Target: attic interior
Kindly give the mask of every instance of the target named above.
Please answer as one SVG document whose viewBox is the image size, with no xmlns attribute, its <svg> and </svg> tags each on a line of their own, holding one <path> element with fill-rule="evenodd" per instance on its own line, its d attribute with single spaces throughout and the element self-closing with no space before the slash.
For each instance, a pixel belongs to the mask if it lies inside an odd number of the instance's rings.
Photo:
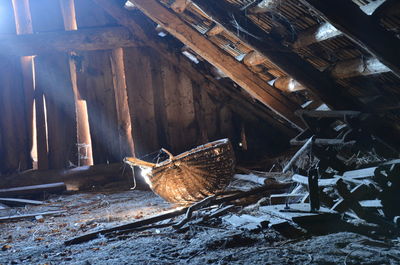
<svg viewBox="0 0 400 265">
<path fill-rule="evenodd" d="M 396 0 L 118 0 L 0 0 L 0 256 L 0 264 L 339 264 L 400 264 L 400 159 L 400 2 Z"/>
</svg>

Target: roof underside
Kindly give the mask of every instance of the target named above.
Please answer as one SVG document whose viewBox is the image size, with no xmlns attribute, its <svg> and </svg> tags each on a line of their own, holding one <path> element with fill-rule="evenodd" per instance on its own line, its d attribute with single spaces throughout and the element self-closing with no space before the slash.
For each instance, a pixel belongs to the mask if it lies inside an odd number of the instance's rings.
<svg viewBox="0 0 400 265">
<path fill-rule="evenodd" d="M 377 113 L 394 122 L 399 121 L 399 115 L 400 79 L 392 69 L 377 59 L 377 54 L 372 53 L 366 46 L 331 26 L 327 19 L 307 5 L 307 0 L 240 0 L 196 1 L 187 4 L 183 12 L 175 12 L 175 14 L 213 43 L 240 62 L 262 79 L 272 84 L 275 79 L 284 77 L 296 79 L 308 89 L 293 92 L 279 91 L 282 95 L 299 106 L 315 109 L 322 103 L 327 103 L 332 109 L 356 109 Z M 333 98 L 325 93 L 323 83 L 320 88 L 310 87 L 306 81 L 299 79 L 296 70 L 285 71 L 279 61 L 259 49 L 260 40 L 264 42 L 266 47 L 280 47 L 291 56 L 298 56 L 303 60 L 304 65 L 313 66 L 324 80 L 333 84 L 332 88 L 337 88 L 338 97 Z M 400 22 L 400 10 L 399 5 L 390 0 L 392 8 L 386 8 L 383 0 L 374 1 L 370 0 L 354 1 L 354 6 L 358 5 L 365 15 L 374 19 L 381 29 L 390 34 L 395 40 L 399 42 Z M 263 55 L 264 60 L 260 63 L 246 63 L 243 58 L 255 51 Z M 162 4 L 172 11 L 171 7 L 176 1 L 160 0 Z M 345 97 L 355 104 L 340 106 L 340 100 L 345 101 Z M 188 46 L 184 48 L 196 55 Z M 306 107 L 305 103 L 310 101 L 314 102 Z M 273 38 L 274 44 L 267 42 Z M 222 25 L 222 30 L 216 28 Z M 386 9 L 382 12 L 382 5 Z M 332 102 L 327 102 L 327 97 Z M 225 22 L 231 22 L 229 26 Z"/>
</svg>

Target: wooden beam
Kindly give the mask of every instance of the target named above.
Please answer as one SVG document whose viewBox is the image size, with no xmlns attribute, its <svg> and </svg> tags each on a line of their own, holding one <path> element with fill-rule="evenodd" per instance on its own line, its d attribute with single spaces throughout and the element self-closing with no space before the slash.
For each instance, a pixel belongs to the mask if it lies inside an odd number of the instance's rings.
<svg viewBox="0 0 400 265">
<path fill-rule="evenodd" d="M 158 24 L 162 26 L 171 34 L 188 46 L 195 52 L 213 65 L 221 70 L 229 77 L 262 103 L 266 105 L 282 117 L 292 122 L 298 126 L 303 126 L 293 112 L 298 106 L 286 98 L 278 91 L 252 72 L 244 65 L 239 62 L 234 58 L 223 51 L 193 28 L 188 25 L 176 15 L 163 6 L 158 1 L 152 0 L 131 0 L 130 2 L 134 3 L 136 7 Z"/>
<path fill-rule="evenodd" d="M 133 17 L 131 12 L 122 8 L 117 2 L 102 0 L 93 0 L 106 11 L 122 25 L 128 28 L 140 44 L 150 46 L 173 65 L 190 76 L 201 85 L 205 82 L 210 82 L 214 84 L 217 89 L 213 89 L 215 86 L 205 85 L 207 92 L 215 98 L 227 104 L 238 113 L 254 118 L 258 118 L 267 122 L 289 137 L 294 137 L 298 131 L 292 124 L 284 119 L 276 119 L 277 115 L 273 114 L 268 108 L 261 104 L 254 104 L 253 99 L 248 99 L 235 89 L 217 80 L 204 69 L 193 64 L 184 56 L 171 50 L 167 43 L 155 41 L 156 33 L 151 36 L 151 29 L 154 29 L 154 25 L 148 22 L 143 14 L 136 13 Z"/>
<path fill-rule="evenodd" d="M 49 32 L 45 32 L 33 34 L 18 35 L 0 35 L 0 51 L 19 56 L 35 55 L 57 51 L 62 52 L 79 51 L 106 50 L 121 47 L 133 47 L 138 45 L 130 32 L 126 28 L 120 27 L 104 27 L 100 28 L 92 28 L 69 31 Z"/>
<path fill-rule="evenodd" d="M 256 6 L 252 7 L 248 10 L 249 13 L 254 14 L 260 14 L 268 12 L 275 8 L 279 5 L 281 1 L 279 0 L 261 0 L 263 1 L 259 1 L 259 2 Z"/>
<path fill-rule="evenodd" d="M 188 6 L 189 4 L 190 6 L 191 2 L 190 0 L 175 0 L 171 6 L 172 9 L 177 13 L 183 13 Z"/>
<path fill-rule="evenodd" d="M 313 27 L 304 31 L 299 33 L 297 39 L 292 45 L 293 49 L 298 49 L 306 47 L 312 44 L 330 39 L 342 35 L 342 33 L 333 26 L 330 24 L 325 22 L 315 27 Z"/>
<path fill-rule="evenodd" d="M 208 31 L 207 30 L 207 35 L 210 36 L 215 36 L 223 32 L 224 30 L 225 29 L 221 26 L 217 24 Z"/>
<path fill-rule="evenodd" d="M 214 21 L 225 27 L 227 31 L 236 32 L 240 30 L 247 32 L 239 35 L 241 40 L 266 57 L 274 64 L 293 78 L 309 89 L 318 97 L 332 108 L 337 109 L 357 109 L 361 108 L 361 104 L 348 96 L 344 87 L 336 83 L 334 79 L 327 73 L 321 73 L 321 72 L 290 49 L 282 44 L 278 40 L 261 29 L 249 19 L 244 11 L 241 11 L 234 6 L 224 1 L 201 0 L 193 0 L 202 10 L 212 17 Z M 231 20 L 234 15 L 235 21 Z"/>
<path fill-rule="evenodd" d="M 248 66 L 254 66 L 262 64 L 266 62 L 267 60 L 267 58 L 259 53 L 255 51 L 253 51 L 249 53 L 243 58 L 243 63 Z"/>
<path fill-rule="evenodd" d="M 331 71 L 332 76 L 339 79 L 348 78 L 359 76 L 366 76 L 370 75 L 383 73 L 390 72 L 390 69 L 384 65 L 375 58 L 357 58 L 351 60 L 341 61 L 336 64 Z"/>
<path fill-rule="evenodd" d="M 307 89 L 298 82 L 292 78 L 290 77 L 279 77 L 274 81 L 273 86 L 287 93 L 290 93 L 298 91 L 304 90 Z"/>
<path fill-rule="evenodd" d="M 357 5 L 350 1 L 345 0 L 329 1 L 307 0 L 300 0 L 301 2 L 314 11 L 352 40 L 377 58 L 385 65 L 393 71 L 396 75 L 400 77 L 400 54 L 399 50 L 400 44 L 400 40 L 395 37 L 392 33 L 383 28 L 373 19 L 364 13 Z"/>
</svg>

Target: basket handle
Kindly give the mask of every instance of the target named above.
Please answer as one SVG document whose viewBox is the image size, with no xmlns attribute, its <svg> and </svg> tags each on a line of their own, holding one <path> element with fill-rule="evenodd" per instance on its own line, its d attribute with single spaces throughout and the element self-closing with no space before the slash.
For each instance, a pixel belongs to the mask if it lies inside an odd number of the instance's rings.
<svg viewBox="0 0 400 265">
<path fill-rule="evenodd" d="M 167 150 L 163 148 L 160 149 L 165 153 L 169 155 L 169 160 L 172 161 L 173 161 L 175 157 L 174 156 L 172 153 Z"/>
<path fill-rule="evenodd" d="M 132 157 L 125 157 L 123 161 L 125 163 L 131 166 L 140 166 L 153 168 L 157 165 L 156 164 L 149 162 L 145 161 Z"/>
</svg>

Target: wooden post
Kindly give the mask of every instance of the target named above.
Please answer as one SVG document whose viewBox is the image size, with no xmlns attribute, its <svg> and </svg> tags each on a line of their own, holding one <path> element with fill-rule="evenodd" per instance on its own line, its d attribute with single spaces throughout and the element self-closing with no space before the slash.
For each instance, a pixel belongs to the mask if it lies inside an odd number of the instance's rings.
<svg viewBox="0 0 400 265">
<path fill-rule="evenodd" d="M 26 122 L 28 137 L 28 145 L 29 151 L 32 151 L 32 156 L 37 162 L 37 156 L 36 139 L 34 139 L 36 122 L 34 116 L 34 90 L 33 67 L 33 56 L 21 56 L 21 61 L 23 80 L 25 103 Z M 16 32 L 18 35 L 23 34 L 30 34 L 33 32 L 32 25 L 30 10 L 29 5 L 29 0 L 12 0 L 13 7 L 16 26 Z"/>
<path fill-rule="evenodd" d="M 77 141 L 76 145 L 78 166 L 93 165 L 93 157 L 92 153 L 90 132 L 89 125 L 87 105 L 85 100 L 83 100 L 78 89 L 77 84 L 77 77 L 75 61 L 71 58 L 77 54 L 73 53 L 70 53 L 70 57 L 69 64 L 74 95 L 74 99 L 76 108 L 77 124 Z M 75 8 L 74 0 L 60 0 L 60 4 L 63 16 L 64 26 L 65 30 L 70 31 L 77 31 L 78 27 L 77 26 Z"/>
<path fill-rule="evenodd" d="M 121 157 L 129 156 L 130 157 L 135 156 L 135 152 L 133 139 L 132 134 L 132 127 L 130 117 L 131 115 L 129 110 L 126 80 L 125 73 L 125 68 L 123 58 L 124 57 L 122 48 L 119 48 L 112 51 L 111 64 L 113 72 L 114 90 L 116 102 L 120 143 L 120 149 Z"/>
</svg>

